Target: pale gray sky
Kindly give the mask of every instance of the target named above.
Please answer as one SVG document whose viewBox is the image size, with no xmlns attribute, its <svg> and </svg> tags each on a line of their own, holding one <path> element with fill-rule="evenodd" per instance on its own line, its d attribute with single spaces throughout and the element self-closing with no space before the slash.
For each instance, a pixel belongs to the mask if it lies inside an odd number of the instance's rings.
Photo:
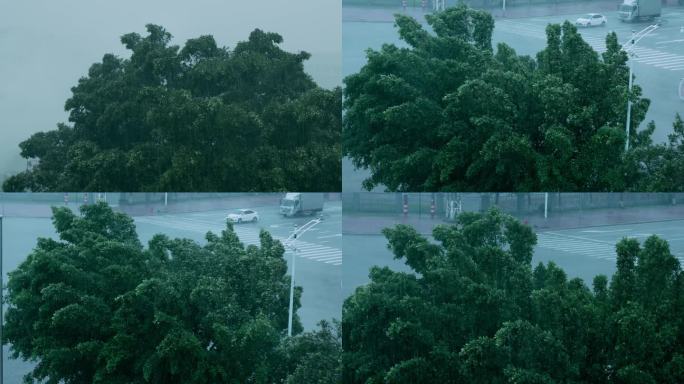
<svg viewBox="0 0 684 384">
<path fill-rule="evenodd" d="M 238 41 L 246 40 L 254 28 L 280 33 L 284 37 L 283 49 L 295 52 L 303 50 L 313 55 L 306 65 L 307 72 L 323 87 L 330 88 L 341 84 L 341 0 L 193 0 L 120 0 L 116 1 L 94 0 L 32 0 L 22 1 L 0 0 L 0 181 L 7 172 L 15 172 L 26 166 L 19 154 L 18 144 L 35 132 L 55 129 L 57 123 L 67 121 L 64 103 L 71 94 L 70 89 L 85 74 L 92 63 L 100 61 L 105 52 L 128 57 L 128 53 L 119 41 L 121 35 L 131 32 L 145 33 L 145 24 L 152 23 L 164 26 L 174 37 L 173 44 L 182 45 L 188 39 L 207 34 L 213 35 L 219 45 L 233 48 Z"/>
</svg>

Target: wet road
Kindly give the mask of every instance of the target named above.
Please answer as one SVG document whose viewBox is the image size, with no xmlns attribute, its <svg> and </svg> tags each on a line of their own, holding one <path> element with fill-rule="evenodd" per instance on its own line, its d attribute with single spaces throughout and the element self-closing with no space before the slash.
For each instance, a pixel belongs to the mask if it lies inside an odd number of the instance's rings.
<svg viewBox="0 0 684 384">
<path fill-rule="evenodd" d="M 341 318 L 341 309 L 342 299 L 340 282 L 342 270 L 341 202 L 327 202 L 322 213 L 323 221 L 301 237 L 296 246 L 299 251 L 296 263 L 296 284 L 303 287 L 302 306 L 298 313 L 305 329 L 312 330 L 320 319 Z M 144 245 L 154 234 L 163 233 L 171 237 L 189 238 L 201 243 L 205 243 L 205 235 L 209 230 L 219 234 L 224 227 L 224 219 L 227 214 L 227 209 L 221 210 L 167 215 L 134 217 L 138 234 Z M 34 247 L 38 237 L 56 237 L 50 218 L 33 218 L 5 217 L 3 225 L 4 254 L 3 260 L 4 274 L 17 268 Z M 260 214 L 260 222 L 237 225 L 233 226 L 243 244 L 258 244 L 258 233 L 261 228 L 268 230 L 273 236 L 281 240 L 287 238 L 296 224 L 301 225 L 309 221 L 312 217 L 284 218 L 279 215 L 276 206 L 260 207 L 246 207 L 238 206 L 234 208 L 255 208 Z M 20 384 L 23 376 L 32 368 L 33 364 L 17 360 L 9 359 L 9 348 L 5 346 L 4 382 L 8 384 Z M 288 250 L 285 256 L 291 269 L 291 254 Z"/>
<path fill-rule="evenodd" d="M 616 269 L 615 244 L 623 238 L 636 238 L 641 244 L 648 237 L 654 234 L 668 241 L 671 253 L 680 260 L 680 263 L 684 262 L 684 220 L 621 225 L 603 226 L 541 232 L 537 233 L 538 239 L 532 262 L 533 268 L 540 262 L 547 263 L 551 260 L 565 270 L 569 278 L 580 277 L 590 288 L 595 275 L 602 274 L 612 276 Z M 345 234 L 343 246 L 345 257 L 343 272 L 343 290 L 346 298 L 356 287 L 368 283 L 368 269 L 374 265 L 387 266 L 396 271 L 411 271 L 404 263 L 393 259 L 393 255 L 387 248 L 387 242 L 383 235 L 349 235 Z"/>
<path fill-rule="evenodd" d="M 652 102 L 642 128 L 651 120 L 656 122 L 656 130 L 653 136 L 655 142 L 664 142 L 672 131 L 672 124 L 676 112 L 684 113 L 684 101 L 679 99 L 677 87 L 684 74 L 684 32 L 679 32 L 684 23 L 684 8 L 663 8 L 662 23 L 659 29 L 639 42 L 634 65 L 635 83 L 641 86 L 645 97 L 650 98 Z M 344 77 L 357 72 L 366 62 L 365 50 L 369 48 L 377 50 L 385 43 L 392 43 L 401 46 L 407 46 L 398 37 L 396 30 L 391 22 L 342 21 L 343 59 L 342 73 Z M 575 21 L 581 14 L 509 19 L 496 18 L 492 45 L 503 42 L 514 48 L 519 55 L 535 55 L 546 46 L 545 26 L 551 23 L 561 23 L 565 20 Z M 630 38 L 633 29 L 639 31 L 650 24 L 640 23 L 631 24 L 618 21 L 616 11 L 604 12 L 608 20 L 607 26 L 582 29 L 581 33 L 587 42 L 599 52 L 605 51 L 605 37 L 608 32 L 615 31 L 621 44 Z M 349 160 L 345 160 L 343 178 L 343 191 L 354 192 L 362 190 L 361 183 L 369 173 L 368 169 L 354 170 Z"/>
</svg>

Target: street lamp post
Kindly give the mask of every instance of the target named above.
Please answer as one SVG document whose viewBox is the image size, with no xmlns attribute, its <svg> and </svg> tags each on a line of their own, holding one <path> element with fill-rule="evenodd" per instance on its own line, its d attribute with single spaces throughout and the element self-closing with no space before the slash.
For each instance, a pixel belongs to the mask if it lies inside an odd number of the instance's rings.
<svg viewBox="0 0 684 384">
<path fill-rule="evenodd" d="M 627 103 L 626 128 L 626 135 L 625 152 L 627 152 L 629 148 L 630 131 L 631 117 L 631 101 L 630 94 L 632 90 L 633 85 L 633 52 L 627 52 L 631 56 L 629 59 L 629 78 L 628 82 Z M 632 37 L 631 42 L 634 42 L 635 31 L 632 31 Z"/>
<path fill-rule="evenodd" d="M 295 271 L 296 255 L 297 249 L 294 245 L 295 241 L 311 228 L 320 223 L 323 219 L 318 218 L 310 221 L 300 227 L 295 226 L 292 234 L 285 240 L 284 245 L 292 251 L 292 265 L 291 278 L 289 304 L 288 325 L 288 337 L 292 337 L 292 327 L 294 307 L 293 309 L 294 299 Z"/>
<path fill-rule="evenodd" d="M 291 277 L 290 292 L 289 301 L 288 324 L 288 337 L 292 336 L 293 309 L 295 277 L 296 249 L 293 245 L 292 254 L 292 258 L 291 265 L 292 263 Z M 293 240 L 297 238 L 295 233 Z"/>
<path fill-rule="evenodd" d="M 630 94 L 632 90 L 633 82 L 633 59 L 635 55 L 634 51 L 638 42 L 643 38 L 658 28 L 658 25 L 654 24 L 649 26 L 638 32 L 632 31 L 632 36 L 630 40 L 623 45 L 623 50 L 630 56 L 629 61 L 629 75 L 627 97 L 627 104 L 626 127 L 625 126 L 626 134 L 625 153 L 629 148 L 631 118 L 631 110 L 632 102 L 631 104 Z"/>
</svg>

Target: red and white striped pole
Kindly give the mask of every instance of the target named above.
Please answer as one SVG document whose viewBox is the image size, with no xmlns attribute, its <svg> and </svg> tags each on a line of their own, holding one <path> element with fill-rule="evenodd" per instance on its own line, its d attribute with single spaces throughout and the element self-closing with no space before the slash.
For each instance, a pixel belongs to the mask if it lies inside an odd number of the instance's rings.
<svg viewBox="0 0 684 384">
<path fill-rule="evenodd" d="M 431 217 L 433 220 L 435 216 L 435 199 L 433 194 L 431 201 L 430 211 Z"/>
<path fill-rule="evenodd" d="M 87 205 L 88 203 L 88 193 L 86 193 L 88 192 L 84 193 L 84 205 Z"/>
<path fill-rule="evenodd" d="M 69 195 L 68 193 L 64 193 L 64 203 L 67 207 L 68 206 L 69 200 Z"/>
</svg>

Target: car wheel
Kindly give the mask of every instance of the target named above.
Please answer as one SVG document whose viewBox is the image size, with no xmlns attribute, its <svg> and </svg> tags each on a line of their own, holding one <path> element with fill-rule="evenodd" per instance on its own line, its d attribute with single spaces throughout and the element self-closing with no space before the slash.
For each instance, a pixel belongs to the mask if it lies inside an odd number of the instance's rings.
<svg viewBox="0 0 684 384">
<path fill-rule="evenodd" d="M 240 218 L 238 218 L 237 222 L 239 225 L 242 221 L 242 219 Z"/>
<path fill-rule="evenodd" d="M 605 26 L 606 25 L 606 21 L 604 21 L 606 20 L 602 21 L 601 26 Z"/>
<path fill-rule="evenodd" d="M 256 223 L 258 221 L 258 217 L 254 217 L 252 220 L 252 222 Z"/>
</svg>

